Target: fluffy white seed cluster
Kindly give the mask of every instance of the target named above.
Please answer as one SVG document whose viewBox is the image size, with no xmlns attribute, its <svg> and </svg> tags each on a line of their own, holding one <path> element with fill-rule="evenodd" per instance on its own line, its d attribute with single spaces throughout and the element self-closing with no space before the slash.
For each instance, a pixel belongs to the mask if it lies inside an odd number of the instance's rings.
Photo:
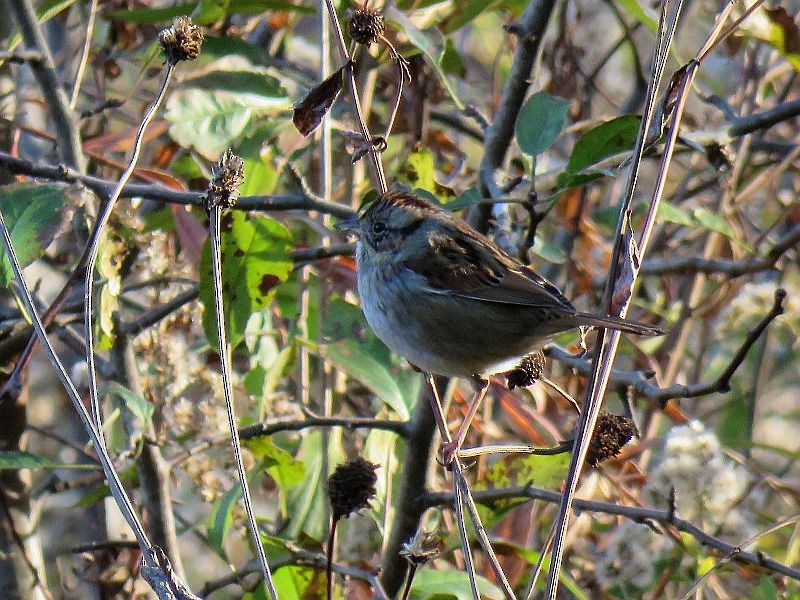
<svg viewBox="0 0 800 600">
<path fill-rule="evenodd" d="M 645 506 L 668 508 L 671 488 L 675 490 L 676 515 L 690 521 L 715 535 L 734 543 L 741 542 L 757 532 L 754 515 L 743 500 L 747 494 L 750 478 L 747 472 L 724 455 L 718 437 L 697 420 L 686 425 L 675 427 L 667 434 L 661 454 L 642 491 Z M 657 577 L 658 560 L 666 560 L 672 546 L 668 539 L 644 525 L 626 521 L 612 535 L 596 564 L 596 578 L 604 589 L 619 588 L 628 592 L 647 589 Z"/>
</svg>

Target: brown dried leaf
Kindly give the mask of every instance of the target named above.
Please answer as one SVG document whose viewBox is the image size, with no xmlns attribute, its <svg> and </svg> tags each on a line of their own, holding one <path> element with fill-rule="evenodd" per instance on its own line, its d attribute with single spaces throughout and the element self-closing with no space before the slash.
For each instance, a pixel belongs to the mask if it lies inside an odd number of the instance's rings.
<svg viewBox="0 0 800 600">
<path fill-rule="evenodd" d="M 349 65 L 345 65 L 334 73 L 313 89 L 299 102 L 294 106 L 293 123 L 303 136 L 307 136 L 317 128 L 331 107 L 341 91 L 343 86 L 343 71 Z"/>
</svg>

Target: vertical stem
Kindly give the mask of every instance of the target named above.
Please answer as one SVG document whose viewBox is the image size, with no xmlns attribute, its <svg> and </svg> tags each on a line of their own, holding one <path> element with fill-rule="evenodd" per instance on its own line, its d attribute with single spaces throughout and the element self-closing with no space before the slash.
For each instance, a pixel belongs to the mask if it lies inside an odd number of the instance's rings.
<svg viewBox="0 0 800 600">
<path fill-rule="evenodd" d="M 218 204 L 209 209 L 210 223 L 210 242 L 214 288 L 214 298 L 219 352 L 227 416 L 235 462 L 240 482 L 250 532 L 263 575 L 266 588 L 272 600 L 279 600 L 271 572 L 259 533 L 251 498 L 249 486 L 241 454 L 241 446 L 238 431 L 238 426 L 234 410 L 231 382 L 230 350 L 227 342 L 225 327 L 222 282 L 221 231 L 220 223 L 221 208 Z"/>
<path fill-rule="evenodd" d="M 71 110 L 74 110 L 76 105 L 88 61 L 93 33 L 98 4 L 98 0 L 91 0 L 84 44 L 77 72 L 75 76 L 75 82 L 72 91 L 69 106 Z"/>
<path fill-rule="evenodd" d="M 39 52 L 44 60 L 30 63 L 34 75 L 42 91 L 44 101 L 51 110 L 57 140 L 60 159 L 69 166 L 83 173 L 86 168 L 86 160 L 82 149 L 77 120 L 69 107 L 69 100 L 57 77 L 55 66 L 51 52 L 32 6 L 28 0 L 8 0 L 22 33 L 26 48 Z"/>
</svg>

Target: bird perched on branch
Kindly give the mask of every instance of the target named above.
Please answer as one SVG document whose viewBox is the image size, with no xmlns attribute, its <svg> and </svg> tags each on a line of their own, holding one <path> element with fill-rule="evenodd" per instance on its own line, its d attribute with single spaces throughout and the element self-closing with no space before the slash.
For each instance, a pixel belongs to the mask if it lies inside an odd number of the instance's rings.
<svg viewBox="0 0 800 600">
<path fill-rule="evenodd" d="M 357 218 L 338 222 L 337 228 L 355 234 L 358 292 L 367 321 L 378 337 L 392 350 L 426 373 L 473 379 L 477 388 L 466 417 L 446 454 L 450 455 L 460 447 L 470 422 L 488 388 L 486 376 L 513 371 L 528 356 L 561 332 L 583 326 L 603 327 L 639 335 L 659 335 L 663 332 L 656 327 L 612 317 L 579 312 L 554 285 L 512 257 L 457 216 L 408 192 L 386 192 Z"/>
</svg>

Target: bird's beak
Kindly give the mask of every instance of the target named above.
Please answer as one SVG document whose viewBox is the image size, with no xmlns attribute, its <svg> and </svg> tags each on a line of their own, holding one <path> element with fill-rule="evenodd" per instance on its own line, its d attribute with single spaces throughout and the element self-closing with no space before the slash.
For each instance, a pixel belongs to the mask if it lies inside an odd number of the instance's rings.
<svg viewBox="0 0 800 600">
<path fill-rule="evenodd" d="M 356 234 L 360 231 L 360 224 L 358 218 L 351 218 L 353 219 L 341 220 L 334 224 L 334 228 L 340 231 Z"/>
</svg>

